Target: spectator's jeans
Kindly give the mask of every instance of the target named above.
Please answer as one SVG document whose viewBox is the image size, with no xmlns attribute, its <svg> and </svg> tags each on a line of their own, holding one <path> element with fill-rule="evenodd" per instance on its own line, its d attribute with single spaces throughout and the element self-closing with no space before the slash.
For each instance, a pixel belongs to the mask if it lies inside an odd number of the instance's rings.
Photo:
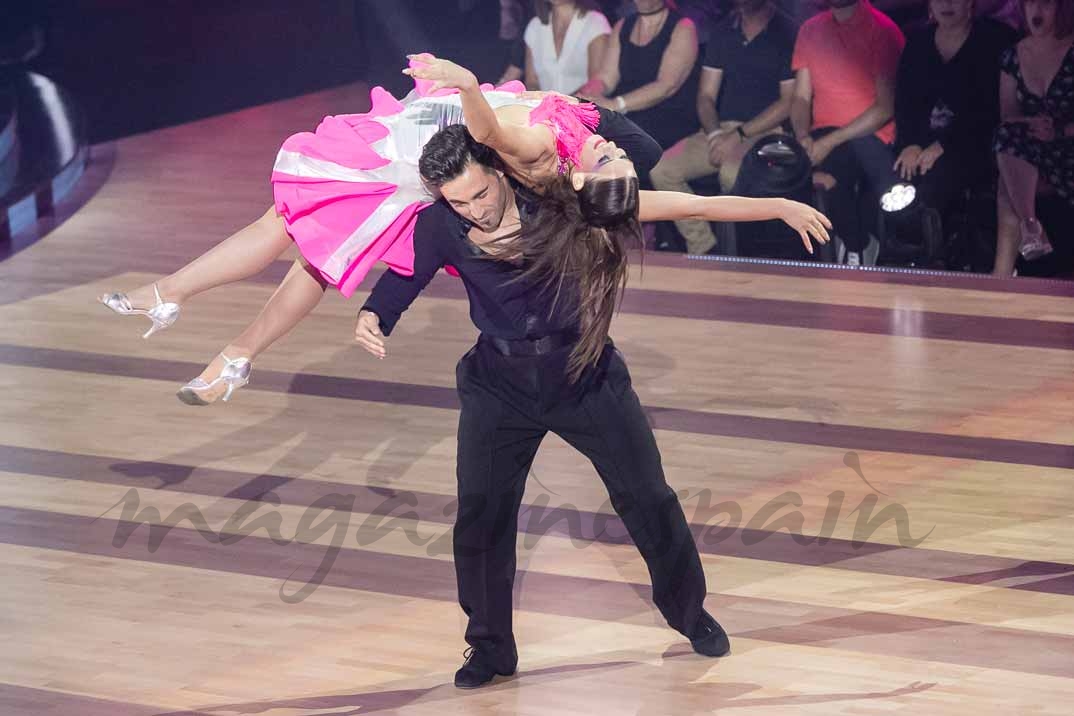
<svg viewBox="0 0 1074 716">
<path fill-rule="evenodd" d="M 651 174 L 653 186 L 658 190 L 693 193 L 687 182 L 718 173 L 721 190 L 725 193 L 733 186 L 745 155 L 757 140 L 757 136 L 738 143 L 733 153 L 718 167 L 710 162 L 707 136 L 702 130 L 681 140 L 665 152 Z M 690 220 L 681 220 L 674 223 L 686 241 L 688 253 L 698 255 L 706 253 L 717 243 L 708 221 Z M 732 131 L 740 123 L 726 122 L 720 125 L 721 129 Z"/>
<path fill-rule="evenodd" d="M 868 228 L 863 225 L 863 214 L 873 224 L 877 215 L 879 197 L 900 180 L 893 170 L 895 156 L 892 146 L 884 143 L 875 134 L 849 141 L 837 147 L 815 170 L 833 175 L 837 184 L 828 194 L 826 211 L 833 224 L 834 231 L 844 244 L 848 252 L 861 252 L 868 242 Z M 836 130 L 829 127 L 814 130 L 810 135 L 816 140 Z"/>
</svg>

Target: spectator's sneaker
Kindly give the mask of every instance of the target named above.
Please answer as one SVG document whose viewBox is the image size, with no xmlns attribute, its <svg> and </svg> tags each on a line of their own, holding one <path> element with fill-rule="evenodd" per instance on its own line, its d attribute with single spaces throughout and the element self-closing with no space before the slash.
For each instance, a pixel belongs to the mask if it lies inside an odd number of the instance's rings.
<svg viewBox="0 0 1074 716">
<path fill-rule="evenodd" d="M 846 265 L 851 266 L 862 266 L 862 258 L 860 253 L 851 251 L 846 253 Z"/>
</svg>

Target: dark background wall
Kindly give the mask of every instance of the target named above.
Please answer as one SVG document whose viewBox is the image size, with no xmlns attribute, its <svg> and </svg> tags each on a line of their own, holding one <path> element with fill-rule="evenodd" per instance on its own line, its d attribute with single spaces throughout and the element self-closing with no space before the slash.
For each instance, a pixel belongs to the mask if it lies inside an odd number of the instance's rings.
<svg viewBox="0 0 1074 716">
<path fill-rule="evenodd" d="M 46 48 L 29 66 L 69 88 L 86 111 L 92 142 L 102 141 L 359 80 L 376 82 L 403 93 L 410 82 L 400 73 L 406 52 L 430 50 L 469 64 L 485 80 L 496 80 L 507 51 L 498 38 L 498 0 L 29 0 L 14 0 L 20 20 L 44 25 Z"/>
</svg>

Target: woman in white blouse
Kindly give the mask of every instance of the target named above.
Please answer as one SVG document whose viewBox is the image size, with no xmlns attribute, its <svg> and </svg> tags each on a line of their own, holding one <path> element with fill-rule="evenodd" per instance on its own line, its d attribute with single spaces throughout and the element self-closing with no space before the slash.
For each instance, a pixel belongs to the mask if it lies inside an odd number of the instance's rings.
<svg viewBox="0 0 1074 716">
<path fill-rule="evenodd" d="M 525 83 L 527 88 L 571 94 L 587 83 L 591 74 L 599 69 L 609 40 L 611 28 L 607 18 L 597 10 L 597 0 L 535 0 L 536 17 L 531 20 L 524 33 L 526 52 Z"/>
</svg>

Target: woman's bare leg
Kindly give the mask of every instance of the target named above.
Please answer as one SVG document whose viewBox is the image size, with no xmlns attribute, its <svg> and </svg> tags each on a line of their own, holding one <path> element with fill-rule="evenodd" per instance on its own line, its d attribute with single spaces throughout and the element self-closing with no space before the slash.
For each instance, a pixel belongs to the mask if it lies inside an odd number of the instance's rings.
<svg viewBox="0 0 1074 716">
<path fill-rule="evenodd" d="M 164 300 L 181 304 L 196 294 L 215 287 L 248 278 L 262 271 L 283 254 L 292 244 L 283 220 L 271 206 L 261 217 L 172 274 L 157 280 L 156 286 Z M 150 308 L 156 303 L 152 284 L 147 284 L 127 294 L 135 308 Z"/>
<path fill-rule="evenodd" d="M 995 262 L 992 272 L 994 276 L 1011 277 L 1014 271 L 1021 241 L 1021 220 L 1013 207 L 1009 197 L 1004 178 L 1001 175 L 997 197 L 997 238 Z"/>
<path fill-rule="evenodd" d="M 319 304 L 326 290 L 326 283 L 317 270 L 302 261 L 296 260 L 283 280 L 255 320 L 237 337 L 223 349 L 222 354 L 233 360 L 242 357 L 252 361 L 273 343 L 292 329 Z M 199 377 L 209 383 L 220 374 L 224 363 L 222 356 L 218 354 Z M 216 388 L 199 392 L 199 396 L 207 402 L 213 402 L 224 394 L 226 386 L 219 384 Z"/>
<path fill-rule="evenodd" d="M 1006 191 L 1010 206 L 1021 221 L 1036 220 L 1036 195 L 1039 179 L 1039 172 L 1035 166 L 1024 160 L 1008 153 L 1000 152 L 996 155 L 1000 175 Z"/>
</svg>

